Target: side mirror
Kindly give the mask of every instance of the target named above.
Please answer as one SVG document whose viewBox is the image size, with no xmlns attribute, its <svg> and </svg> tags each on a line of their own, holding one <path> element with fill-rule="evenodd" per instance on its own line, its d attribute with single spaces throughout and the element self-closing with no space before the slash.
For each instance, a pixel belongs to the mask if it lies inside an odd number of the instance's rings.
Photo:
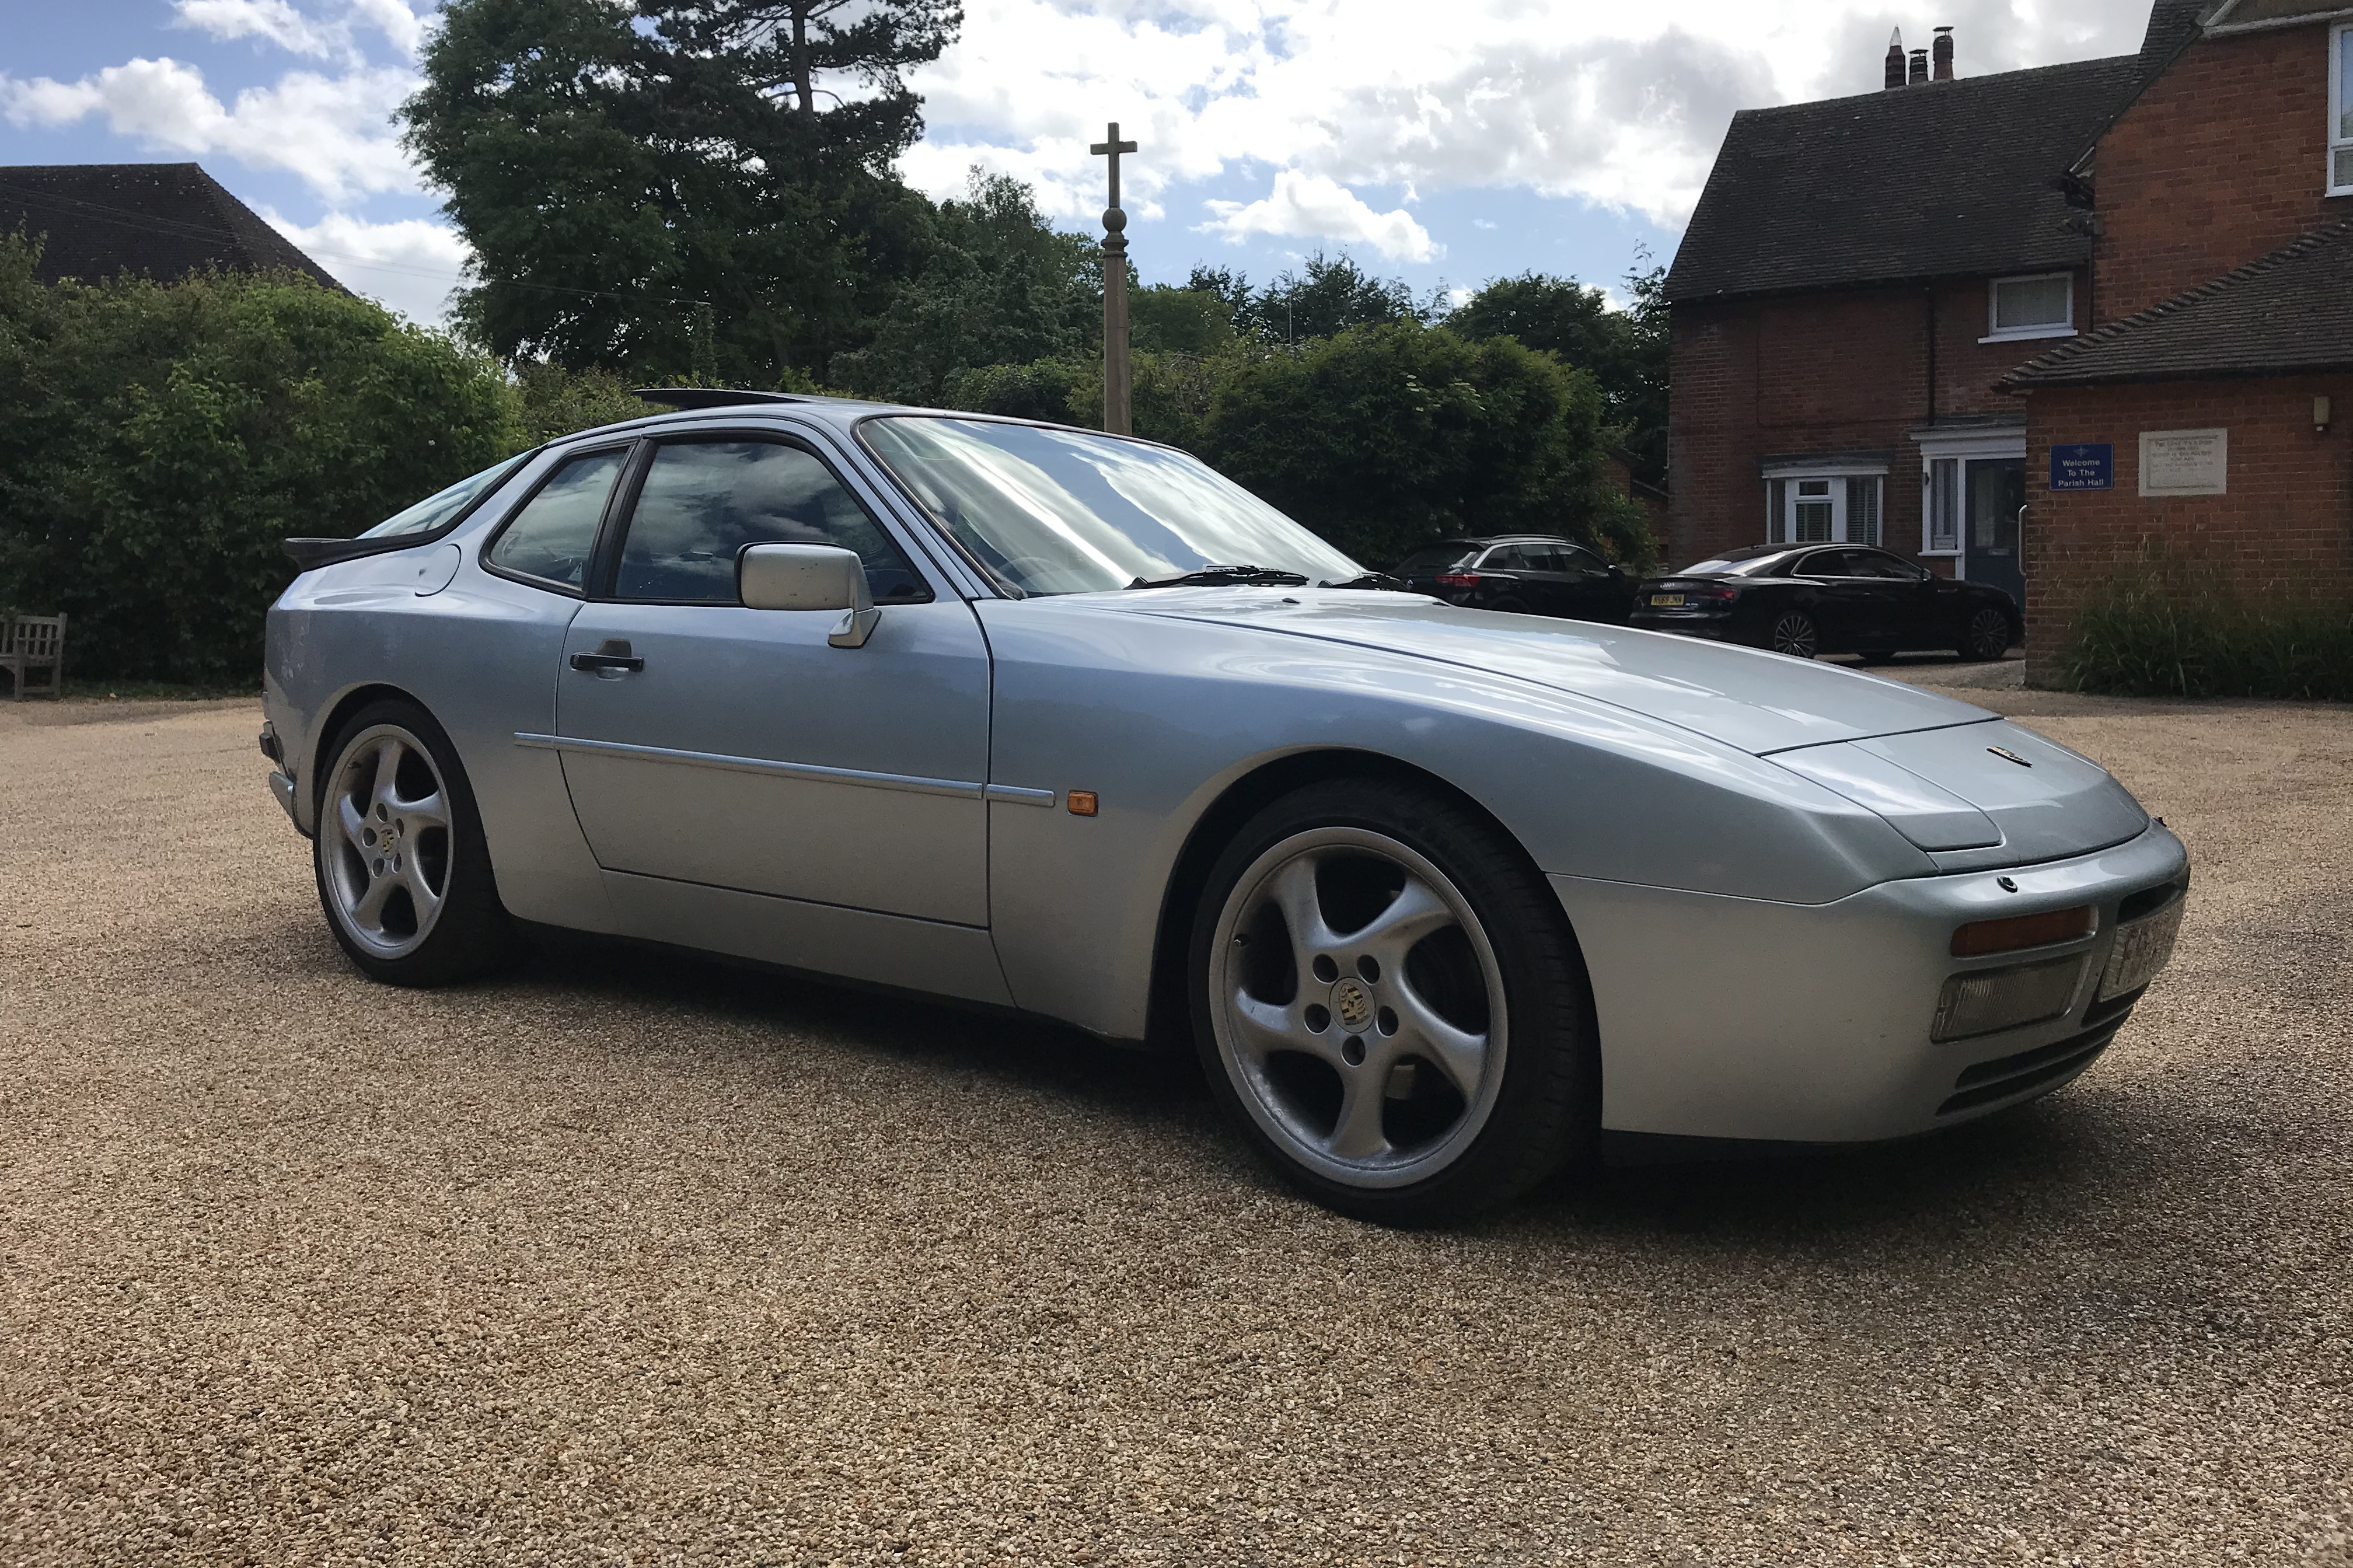
<svg viewBox="0 0 2353 1568">
<path fill-rule="evenodd" d="M 847 618 L 828 637 L 833 647 L 862 647 L 880 620 L 881 612 L 871 604 L 866 575 L 860 557 L 854 552 L 832 546 L 772 543 L 745 546 L 738 555 L 738 596 L 745 607 L 768 610 L 848 611 Z"/>
</svg>

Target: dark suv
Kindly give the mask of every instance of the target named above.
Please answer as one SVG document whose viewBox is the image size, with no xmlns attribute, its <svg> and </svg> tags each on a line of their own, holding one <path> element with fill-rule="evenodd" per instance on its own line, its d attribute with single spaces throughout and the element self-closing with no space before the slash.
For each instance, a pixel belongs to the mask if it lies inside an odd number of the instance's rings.
<svg viewBox="0 0 2353 1568">
<path fill-rule="evenodd" d="M 1472 607 L 1624 624 L 1633 609 L 1634 584 L 1620 568 L 1607 563 L 1582 545 L 1554 536 L 1515 535 L 1440 542 L 1418 550 L 1388 569 L 1409 590 Z"/>
</svg>

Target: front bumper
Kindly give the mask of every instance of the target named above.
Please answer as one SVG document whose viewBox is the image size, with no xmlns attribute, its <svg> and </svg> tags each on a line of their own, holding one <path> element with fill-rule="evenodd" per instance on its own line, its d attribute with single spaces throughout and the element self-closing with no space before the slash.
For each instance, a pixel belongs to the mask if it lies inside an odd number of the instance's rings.
<svg viewBox="0 0 2353 1568">
<path fill-rule="evenodd" d="M 1603 1127 L 1613 1132 L 1772 1142 L 1855 1143 L 1908 1136 L 1968 1121 L 2058 1089 L 2093 1061 L 2129 1015 L 2138 994 L 2094 1001 L 2125 898 L 2187 879 L 2189 860 L 2179 839 L 2159 823 L 2126 843 L 2072 859 L 1887 882 L 1825 906 L 1789 905 L 1556 876 L 1549 879 L 1577 931 L 1592 982 L 1603 1057 Z M 1945 979 L 1958 972 L 2073 954 L 2084 961 L 2072 1004 L 2057 1017 L 1965 1040 L 1933 1042 L 1933 1017 Z M 1987 959 L 1956 960 L 1948 952 L 1954 930 L 1970 921 L 2089 904 L 2099 910 L 2097 930 L 2076 942 Z"/>
</svg>

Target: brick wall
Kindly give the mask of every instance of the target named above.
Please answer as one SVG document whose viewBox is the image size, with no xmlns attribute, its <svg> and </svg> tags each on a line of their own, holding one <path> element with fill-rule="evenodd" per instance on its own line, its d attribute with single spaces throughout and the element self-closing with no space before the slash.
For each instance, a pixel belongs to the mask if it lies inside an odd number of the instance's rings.
<svg viewBox="0 0 2353 1568">
<path fill-rule="evenodd" d="M 2353 198 L 2326 198 L 2328 26 L 2315 25 L 2198 42 L 2142 93 L 2102 139 L 2096 152 L 2096 197 L 2102 229 L 2094 252 L 2094 325 L 2127 315 L 2239 267 L 2329 221 L 2353 213 Z"/>
<path fill-rule="evenodd" d="M 2054 684 L 2077 605 L 2120 573 L 2162 559 L 2193 563 L 2196 578 L 2238 598 L 2353 596 L 2353 377 L 2320 376 L 2037 390 L 2028 395 L 2027 677 L 2031 683 Z M 2229 429 L 2226 495 L 2151 498 L 2137 494 L 2140 431 L 2217 427 Z M 2113 489 L 2052 493 L 2048 488 L 2050 447 L 2055 442 L 2111 442 L 2114 447 Z M 2327 432 L 2316 434 L 2311 420 L 2314 395 L 2331 396 L 2333 422 Z"/>
<path fill-rule="evenodd" d="M 1875 450 L 1892 452 L 1882 536 L 1890 548 L 1911 556 L 1922 539 L 1918 451 L 1909 433 L 1932 416 L 2020 413 L 2019 399 L 1992 390 L 1993 382 L 2047 346 L 2047 341 L 1980 343 L 1988 330 L 1988 280 L 1971 278 L 1925 288 L 1858 289 L 1757 300 L 1679 302 L 1672 307 L 1671 345 L 1670 514 L 1662 543 L 1672 564 L 1765 540 L 1765 498 L 1759 465 L 1764 457 L 1821 451 Z M 1933 296 L 1936 348 L 1934 400 L 1930 396 L 1928 349 Z M 1931 562 L 1949 575 L 1949 561 Z"/>
</svg>

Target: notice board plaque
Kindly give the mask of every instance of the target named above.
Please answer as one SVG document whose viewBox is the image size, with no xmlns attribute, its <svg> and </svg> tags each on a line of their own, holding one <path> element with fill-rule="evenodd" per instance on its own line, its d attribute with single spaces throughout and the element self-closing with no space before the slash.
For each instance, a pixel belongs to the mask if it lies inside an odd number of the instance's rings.
<svg viewBox="0 0 2353 1568">
<path fill-rule="evenodd" d="M 2113 443 L 2074 443 L 2052 446 L 2049 489 L 2053 491 L 2106 489 L 2113 488 Z"/>
<path fill-rule="evenodd" d="M 2143 432 L 2139 436 L 2139 494 L 2146 496 L 2219 495 L 2227 493 L 2227 428 Z"/>
</svg>

